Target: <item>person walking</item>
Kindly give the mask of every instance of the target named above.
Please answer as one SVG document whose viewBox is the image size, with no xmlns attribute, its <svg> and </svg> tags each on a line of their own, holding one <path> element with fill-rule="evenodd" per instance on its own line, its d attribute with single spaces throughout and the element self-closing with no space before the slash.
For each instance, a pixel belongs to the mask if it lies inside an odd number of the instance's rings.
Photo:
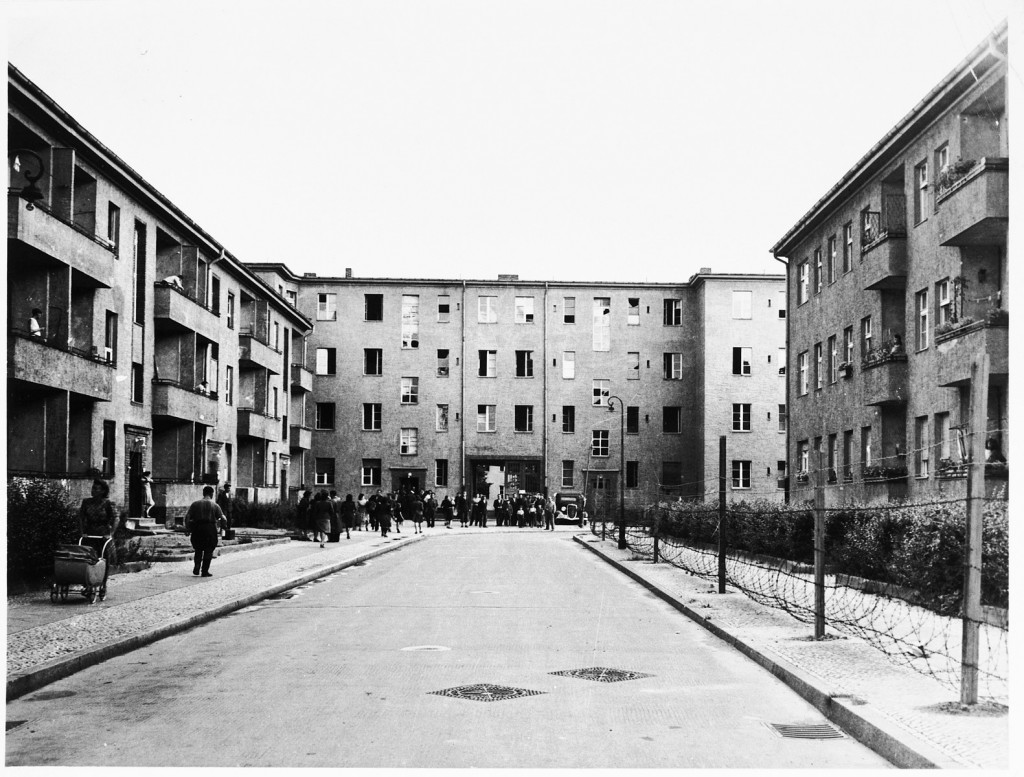
<svg viewBox="0 0 1024 777">
<path fill-rule="evenodd" d="M 93 547 L 106 562 L 106 567 L 100 591 L 105 597 L 107 582 L 111 566 L 116 562 L 116 554 L 112 538 L 117 525 L 117 521 L 112 504 L 109 500 L 109 486 L 106 481 L 97 478 L 93 482 L 91 489 L 91 497 L 84 499 L 80 506 L 78 514 L 78 526 L 80 536 L 88 546 Z"/>
<path fill-rule="evenodd" d="M 331 526 L 328 541 L 333 542 L 340 542 L 340 533 L 342 528 L 341 507 L 343 501 L 336 490 L 331 490 L 329 496 L 334 512 L 331 522 Z"/>
<path fill-rule="evenodd" d="M 351 494 L 347 494 L 345 499 L 341 504 L 340 510 L 341 522 L 345 529 L 346 535 L 346 539 L 350 539 L 350 531 L 357 523 L 357 506 Z M 339 542 L 340 540 L 340 532 L 339 534 Z"/>
<path fill-rule="evenodd" d="M 413 494 L 411 501 L 411 515 L 414 526 L 414 533 L 419 534 L 423 534 L 422 524 L 424 517 L 424 502 L 417 496 Z"/>
<path fill-rule="evenodd" d="M 308 532 L 311 501 L 311 494 L 310 490 L 305 490 L 297 505 L 298 528 L 302 536 L 302 540 L 309 540 Z"/>
<path fill-rule="evenodd" d="M 218 493 L 216 502 L 224 515 L 225 520 L 224 539 L 233 539 L 232 523 L 233 509 L 233 501 L 231 495 L 231 483 L 225 482 L 222 488 Z"/>
<path fill-rule="evenodd" d="M 439 511 L 441 512 L 445 528 L 449 528 L 450 530 L 454 512 L 454 507 L 450 495 L 445 495 L 439 507 Z"/>
<path fill-rule="evenodd" d="M 401 504 L 397 496 L 394 492 L 391 492 L 389 496 L 389 505 L 391 509 L 391 515 L 393 519 L 395 530 L 397 533 L 401 533 L 401 526 L 403 525 L 405 517 L 402 512 Z"/>
<path fill-rule="evenodd" d="M 458 492 L 455 498 L 455 511 L 462 528 L 466 528 L 468 517 L 469 505 L 464 488 Z"/>
<path fill-rule="evenodd" d="M 334 516 L 334 509 L 326 490 L 321 490 L 316 495 L 310 509 L 310 521 L 314 531 L 313 542 L 319 541 L 321 548 L 325 547 L 324 543 L 330 530 L 332 520 Z"/>
<path fill-rule="evenodd" d="M 390 500 L 385 497 L 383 497 L 376 500 L 374 511 L 375 518 L 381 532 L 381 537 L 386 537 L 391 528 L 392 516 L 392 508 Z"/>
<path fill-rule="evenodd" d="M 428 528 L 434 528 L 435 524 L 435 519 L 437 508 L 436 500 L 432 491 L 427 493 L 423 501 L 424 507 L 424 517 Z"/>
<path fill-rule="evenodd" d="M 227 523 L 221 508 L 214 501 L 214 487 L 209 485 L 204 487 L 202 498 L 193 502 L 188 509 L 184 521 L 186 533 L 190 535 L 192 545 L 195 551 L 193 576 L 211 577 L 210 567 L 215 549 L 218 543 L 219 532 Z"/>
<path fill-rule="evenodd" d="M 357 507 L 357 515 L 356 528 L 361 531 L 369 528 L 367 509 L 366 510 L 367 500 L 362 492 L 360 493 L 356 501 Z"/>
</svg>

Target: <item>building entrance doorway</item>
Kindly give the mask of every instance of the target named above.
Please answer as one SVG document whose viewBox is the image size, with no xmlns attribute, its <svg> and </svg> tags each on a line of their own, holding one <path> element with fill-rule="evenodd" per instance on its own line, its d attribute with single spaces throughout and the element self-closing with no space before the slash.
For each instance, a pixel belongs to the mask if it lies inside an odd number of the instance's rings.
<svg viewBox="0 0 1024 777">
<path fill-rule="evenodd" d="M 545 492 L 542 474 L 542 463 L 540 459 L 470 459 L 469 468 L 472 478 L 469 488 L 469 496 L 481 494 L 491 503 L 498 495 L 511 496 L 524 492 L 532 494 Z"/>
</svg>

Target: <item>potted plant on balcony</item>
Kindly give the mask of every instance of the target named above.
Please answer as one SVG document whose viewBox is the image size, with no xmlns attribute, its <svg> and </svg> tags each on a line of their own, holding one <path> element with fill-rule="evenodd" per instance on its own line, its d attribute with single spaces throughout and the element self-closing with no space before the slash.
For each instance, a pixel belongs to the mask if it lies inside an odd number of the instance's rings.
<svg viewBox="0 0 1024 777">
<path fill-rule="evenodd" d="M 936 472 L 937 476 L 941 478 L 961 478 L 966 476 L 969 463 L 968 461 L 954 461 L 952 458 L 946 457 L 939 460 Z"/>
<path fill-rule="evenodd" d="M 872 465 L 863 468 L 862 474 L 865 481 L 886 481 L 904 479 L 909 474 L 905 465 L 894 465 L 888 466 Z"/>
<path fill-rule="evenodd" d="M 851 377 L 853 372 L 853 364 L 847 361 L 843 361 L 838 366 L 838 374 L 842 377 L 847 379 Z"/>
<path fill-rule="evenodd" d="M 1008 326 L 1009 312 L 1005 308 L 993 308 L 988 309 L 986 316 L 986 322 L 988 327 L 1004 327 Z"/>
<path fill-rule="evenodd" d="M 809 473 L 806 471 L 801 471 L 796 474 L 796 482 L 798 483 L 805 484 L 809 482 Z"/>
<path fill-rule="evenodd" d="M 952 188 L 959 182 L 964 179 L 967 175 L 976 165 L 976 160 L 970 159 L 968 160 L 959 160 L 949 165 L 939 173 L 936 184 L 938 193 L 941 194 Z"/>
</svg>

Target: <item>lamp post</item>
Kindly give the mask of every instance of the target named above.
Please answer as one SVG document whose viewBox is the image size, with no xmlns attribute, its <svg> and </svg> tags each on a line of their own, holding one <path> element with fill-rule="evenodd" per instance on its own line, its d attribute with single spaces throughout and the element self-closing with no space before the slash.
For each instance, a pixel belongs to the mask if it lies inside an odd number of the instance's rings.
<svg viewBox="0 0 1024 777">
<path fill-rule="evenodd" d="M 626 464 L 624 456 L 624 421 L 625 407 L 622 399 L 616 396 L 610 396 L 608 402 L 609 412 L 614 413 L 616 408 L 614 404 L 617 400 L 620 417 L 620 462 L 619 485 L 620 495 L 619 528 L 618 548 L 623 549 L 627 548 L 624 506 L 624 495 L 626 468 Z"/>
<path fill-rule="evenodd" d="M 43 194 L 36 184 L 45 172 L 45 167 L 38 154 L 28 149 L 13 149 L 8 152 L 11 169 L 21 174 L 28 181 L 27 185 L 21 188 L 19 196 L 27 202 L 26 210 L 34 210 L 34 203 L 44 198 Z M 34 169 L 30 166 L 26 166 L 22 160 L 23 157 L 27 157 L 35 161 Z"/>
</svg>

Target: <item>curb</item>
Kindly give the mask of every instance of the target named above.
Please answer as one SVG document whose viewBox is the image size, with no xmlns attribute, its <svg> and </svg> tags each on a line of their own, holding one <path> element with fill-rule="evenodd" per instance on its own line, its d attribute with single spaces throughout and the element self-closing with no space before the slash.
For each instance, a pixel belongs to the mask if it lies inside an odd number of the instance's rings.
<svg viewBox="0 0 1024 777">
<path fill-rule="evenodd" d="M 607 554 L 581 535 L 572 537 L 575 541 L 621 572 L 642 585 L 651 592 L 774 675 L 851 736 L 899 768 L 925 769 L 930 768 L 964 769 L 963 765 L 893 723 L 868 705 L 859 704 L 855 707 L 853 701 L 837 696 L 833 691 L 820 687 L 822 681 L 781 659 L 771 657 L 727 631 Z"/>
<path fill-rule="evenodd" d="M 119 656 L 164 638 L 205 623 L 269 597 L 356 564 L 405 547 L 422 539 L 414 535 L 400 544 L 377 549 L 317 569 L 255 593 L 187 617 L 65 657 L 20 674 L 15 674 L 7 679 L 6 698 L 8 702 L 25 695 L 103 661 Z"/>
</svg>

